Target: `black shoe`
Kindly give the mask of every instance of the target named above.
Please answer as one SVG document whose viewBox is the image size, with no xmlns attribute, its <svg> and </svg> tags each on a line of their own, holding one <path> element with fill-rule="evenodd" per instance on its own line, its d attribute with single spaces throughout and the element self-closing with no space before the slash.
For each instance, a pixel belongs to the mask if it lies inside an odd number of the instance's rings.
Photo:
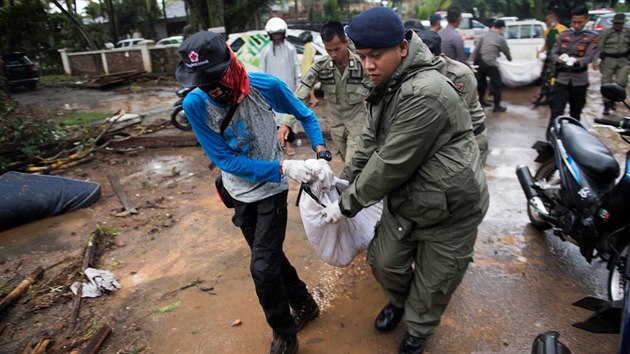
<svg viewBox="0 0 630 354">
<path fill-rule="evenodd" d="M 607 106 L 606 105 L 603 111 L 603 115 L 610 115 L 609 107 Z"/>
<path fill-rule="evenodd" d="M 506 112 L 507 108 L 503 106 L 498 105 L 493 108 L 493 112 Z"/>
<path fill-rule="evenodd" d="M 381 311 L 376 318 L 374 324 L 376 329 L 380 331 L 388 331 L 394 329 L 401 320 L 404 313 L 404 308 L 400 308 L 396 307 L 389 302 Z"/>
<path fill-rule="evenodd" d="M 297 331 L 299 331 L 310 321 L 316 318 L 319 314 L 320 310 L 318 305 L 313 298 L 309 296 L 308 300 L 306 300 L 302 306 L 291 313 L 293 317 L 297 327 Z"/>
<path fill-rule="evenodd" d="M 491 104 L 487 102 L 483 101 L 480 101 L 481 106 L 484 107 L 491 107 Z"/>
<path fill-rule="evenodd" d="M 293 354 L 297 353 L 299 346 L 298 340 L 296 335 L 283 336 L 279 334 L 274 331 L 270 350 L 270 354 Z"/>
<path fill-rule="evenodd" d="M 536 106 L 542 105 L 543 104 L 543 100 L 542 99 L 537 97 L 533 101 L 532 99 L 532 104 L 534 104 Z"/>
<path fill-rule="evenodd" d="M 423 354 L 426 344 L 426 340 L 423 338 L 413 336 L 408 333 L 407 332 L 403 340 L 400 344 L 399 349 L 399 354 Z"/>
</svg>

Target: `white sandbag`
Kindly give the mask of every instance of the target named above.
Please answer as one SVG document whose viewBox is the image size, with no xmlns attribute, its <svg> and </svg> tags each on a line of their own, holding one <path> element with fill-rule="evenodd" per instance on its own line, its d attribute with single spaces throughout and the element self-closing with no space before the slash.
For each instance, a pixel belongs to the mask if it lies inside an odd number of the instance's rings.
<svg viewBox="0 0 630 354">
<path fill-rule="evenodd" d="M 508 87 L 519 87 L 531 84 L 540 77 L 540 76 L 544 62 L 540 59 L 536 59 L 529 61 L 510 62 L 503 58 L 499 58 L 497 61 L 503 84 Z"/>
<path fill-rule="evenodd" d="M 321 205 L 306 192 L 302 192 L 299 204 L 303 224 L 308 238 L 320 258 L 327 263 L 335 266 L 342 267 L 348 266 L 361 250 L 365 250 L 373 237 L 375 224 L 380 220 L 382 209 L 382 201 L 361 211 L 354 218 L 345 218 L 335 224 L 327 224 L 323 212 L 324 206 Z M 335 179 L 332 187 L 326 186 L 331 182 L 321 179 L 309 185 L 310 191 L 323 205 L 328 205 L 338 200 L 340 192 L 348 188 L 349 184 L 347 180 Z"/>
</svg>

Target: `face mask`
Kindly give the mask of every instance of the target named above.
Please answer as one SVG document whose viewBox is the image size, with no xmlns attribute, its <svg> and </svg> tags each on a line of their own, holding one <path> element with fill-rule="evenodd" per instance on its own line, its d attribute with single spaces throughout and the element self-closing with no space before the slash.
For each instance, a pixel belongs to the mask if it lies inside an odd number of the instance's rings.
<svg viewBox="0 0 630 354">
<path fill-rule="evenodd" d="M 219 83 L 217 83 L 204 87 L 203 89 L 215 102 L 220 103 L 226 103 L 231 93 L 232 89 L 226 86 Z"/>
<path fill-rule="evenodd" d="M 556 22 L 552 21 L 550 24 L 550 27 L 552 27 L 556 26 Z"/>
</svg>

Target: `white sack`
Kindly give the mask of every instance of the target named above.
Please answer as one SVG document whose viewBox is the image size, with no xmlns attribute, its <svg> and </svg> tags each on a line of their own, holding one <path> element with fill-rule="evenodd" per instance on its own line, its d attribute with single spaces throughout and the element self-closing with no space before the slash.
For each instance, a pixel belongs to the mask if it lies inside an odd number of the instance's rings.
<svg viewBox="0 0 630 354">
<path fill-rule="evenodd" d="M 348 266 L 360 251 L 366 249 L 373 237 L 375 224 L 380 220 L 382 209 L 382 201 L 361 211 L 354 218 L 344 218 L 336 224 L 327 224 L 323 212 L 324 207 L 319 204 L 310 196 L 302 191 L 299 204 L 303 224 L 308 238 L 320 258 L 327 263 L 335 266 L 342 267 Z M 311 192 L 326 206 L 338 200 L 340 192 L 348 188 L 349 184 L 347 180 L 335 179 L 333 188 L 325 186 L 329 183 L 320 173 L 320 179 L 310 184 Z"/>
<path fill-rule="evenodd" d="M 530 61 L 510 62 L 503 58 L 499 58 L 497 61 L 503 84 L 508 87 L 518 87 L 528 85 L 532 83 L 539 78 L 541 73 L 544 62 L 538 58 Z"/>
<path fill-rule="evenodd" d="M 82 288 L 82 297 L 98 297 L 102 295 L 104 291 L 117 291 L 121 286 L 114 276 L 112 272 L 105 270 L 90 268 L 86 268 L 84 272 L 85 276 L 89 279 L 90 283 L 84 282 Z M 76 282 L 70 286 L 71 291 L 76 295 L 79 287 L 82 283 Z"/>
</svg>

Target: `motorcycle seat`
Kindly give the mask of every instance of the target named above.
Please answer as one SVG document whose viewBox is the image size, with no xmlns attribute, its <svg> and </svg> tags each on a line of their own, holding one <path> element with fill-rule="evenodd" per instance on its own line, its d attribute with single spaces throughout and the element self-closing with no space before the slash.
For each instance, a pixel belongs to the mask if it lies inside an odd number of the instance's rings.
<svg viewBox="0 0 630 354">
<path fill-rule="evenodd" d="M 582 167 L 587 175 L 594 180 L 601 183 L 610 183 L 619 175 L 620 169 L 618 164 L 608 147 L 604 144 L 595 136 L 582 127 L 578 125 L 570 123 L 563 123 L 560 130 L 560 138 L 568 154 L 572 156 L 575 162 Z"/>
</svg>

